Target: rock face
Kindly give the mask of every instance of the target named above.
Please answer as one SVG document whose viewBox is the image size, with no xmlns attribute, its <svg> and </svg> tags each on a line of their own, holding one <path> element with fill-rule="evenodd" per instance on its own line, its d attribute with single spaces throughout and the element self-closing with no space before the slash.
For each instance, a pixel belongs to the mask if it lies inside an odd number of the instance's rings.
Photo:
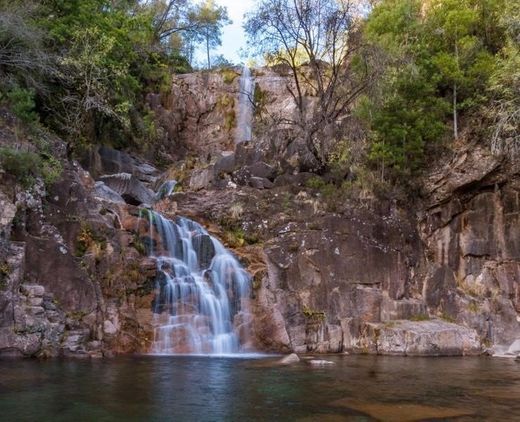
<svg viewBox="0 0 520 422">
<path fill-rule="evenodd" d="M 30 189 L 3 180 L 0 174 L 0 287 L 0 356 L 41 357 L 63 356 L 84 357 L 99 357 L 119 353 L 147 350 L 150 339 L 151 308 L 155 263 L 148 263 L 135 223 L 128 232 L 121 223 L 137 218 L 138 210 L 122 201 L 120 196 L 103 184 L 97 183 L 77 163 L 66 160 L 64 156 L 56 153 L 64 168 L 62 176 L 57 183 L 47 187 L 38 179 Z M 64 150 L 60 141 L 55 140 L 57 151 Z"/>
<path fill-rule="evenodd" d="M 419 223 L 419 231 L 424 243 L 428 258 L 426 275 L 422 284 L 422 290 L 425 302 L 431 312 L 445 315 L 477 330 L 480 336 L 490 343 L 500 345 L 508 345 L 520 335 L 520 224 L 519 181 L 517 164 L 501 161 L 492 155 L 483 146 L 473 146 L 467 150 L 461 150 L 453 160 L 426 181 L 429 203 Z"/>
<path fill-rule="evenodd" d="M 520 169 L 515 163 L 492 156 L 484 145 L 461 145 L 451 162 L 432 171 L 421 181 L 422 193 L 417 202 L 404 208 L 391 201 L 343 197 L 331 199 L 308 185 L 314 174 L 304 172 L 306 156 L 285 127 L 250 142 L 234 143 L 234 114 L 239 74 L 233 71 L 176 76 L 170 98 L 151 102 L 163 128 L 175 139 L 170 157 L 199 156 L 197 163 L 178 163 L 174 170 L 183 174 L 182 191 L 160 199 L 153 195 L 161 181 L 172 179 L 171 174 L 161 175 L 156 168 L 124 152 L 104 147 L 94 148 L 82 167 L 58 154 L 65 167 L 62 179 L 47 189 L 39 180 L 30 190 L 0 179 L 0 354 L 19 356 L 108 356 L 114 353 L 147 352 L 152 340 L 152 304 L 157 264 L 145 253 L 152 248 L 160 252 L 161 241 L 137 206 L 150 204 L 167 216 L 185 215 L 205 225 L 240 257 L 252 275 L 253 333 L 255 349 L 288 353 L 334 353 L 339 352 L 417 355 L 469 355 L 497 346 L 515 356 L 520 332 Z M 256 123 L 261 124 L 262 113 L 290 115 L 295 107 L 284 89 L 287 78 L 282 73 L 256 71 L 257 101 Z M 209 264 L 215 252 L 207 236 L 199 236 L 194 245 Z M 281 148 L 277 136 L 289 140 Z"/>
<path fill-rule="evenodd" d="M 373 333 L 368 332 L 367 338 L 361 338 L 358 344 L 370 350 L 375 349 L 378 354 L 389 355 L 422 356 L 454 356 L 475 355 L 481 352 L 481 341 L 475 330 L 455 324 L 439 320 L 430 321 L 397 321 L 385 324 L 373 324 L 369 326 Z"/>
</svg>

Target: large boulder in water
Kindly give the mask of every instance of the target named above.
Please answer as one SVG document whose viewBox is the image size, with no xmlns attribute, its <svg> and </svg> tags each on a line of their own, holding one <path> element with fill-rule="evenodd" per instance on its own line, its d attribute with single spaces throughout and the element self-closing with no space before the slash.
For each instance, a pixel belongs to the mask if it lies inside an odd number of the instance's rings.
<svg viewBox="0 0 520 422">
<path fill-rule="evenodd" d="M 151 204 L 154 200 L 154 193 L 143 185 L 136 177 L 128 173 L 120 173 L 116 174 L 102 176 L 101 179 L 108 187 L 119 194 L 129 204 L 134 205 Z"/>
<path fill-rule="evenodd" d="M 210 235 L 204 234 L 196 234 L 192 239 L 192 244 L 194 249 L 197 254 L 198 259 L 199 263 L 202 268 L 208 268 L 210 265 L 212 260 L 215 255 L 215 248 L 212 240 Z"/>
</svg>

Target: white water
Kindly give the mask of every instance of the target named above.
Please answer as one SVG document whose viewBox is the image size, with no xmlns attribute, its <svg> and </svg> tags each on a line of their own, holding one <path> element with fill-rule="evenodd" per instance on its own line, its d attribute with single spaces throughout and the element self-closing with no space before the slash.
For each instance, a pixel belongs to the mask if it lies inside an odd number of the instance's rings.
<svg viewBox="0 0 520 422">
<path fill-rule="evenodd" d="M 246 350 L 248 337 L 248 326 L 251 320 L 248 308 L 250 285 L 250 277 L 237 260 L 219 241 L 211 236 L 198 224 L 186 218 L 177 218 L 175 223 L 156 212 L 148 212 L 150 227 L 150 238 L 156 240 L 151 248 L 150 254 L 157 259 L 158 273 L 154 305 L 154 341 L 152 347 L 152 354 L 231 354 Z"/>
<path fill-rule="evenodd" d="M 250 69 L 244 65 L 240 79 L 240 86 L 238 108 L 238 118 L 235 143 L 238 143 L 244 141 L 251 141 L 252 137 L 252 123 L 253 111 L 254 89 L 254 84 Z"/>
</svg>

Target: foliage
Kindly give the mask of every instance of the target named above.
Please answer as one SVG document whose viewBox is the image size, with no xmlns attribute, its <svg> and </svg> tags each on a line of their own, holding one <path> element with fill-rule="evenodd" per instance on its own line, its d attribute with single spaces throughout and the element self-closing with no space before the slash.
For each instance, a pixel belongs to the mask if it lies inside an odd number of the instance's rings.
<svg viewBox="0 0 520 422">
<path fill-rule="evenodd" d="M 226 7 L 218 6 L 214 0 L 205 0 L 193 8 L 189 14 L 189 18 L 193 25 L 192 29 L 186 35 L 197 42 L 203 42 L 206 50 L 207 68 L 210 69 L 211 65 L 210 50 L 221 45 L 222 31 L 223 26 L 232 23 L 228 16 Z"/>
<path fill-rule="evenodd" d="M 326 320 L 326 316 L 325 312 L 312 309 L 304 305 L 303 308 L 302 312 L 306 319 L 313 323 L 320 323 Z"/>
<path fill-rule="evenodd" d="M 496 154 L 508 154 L 517 156 L 520 151 L 520 23 L 520 4 L 516 2 L 508 2 L 505 6 L 504 12 L 500 21 L 506 32 L 506 41 L 502 49 L 498 52 L 495 71 L 491 77 L 489 91 L 493 101 L 487 106 L 487 113 L 492 122 L 491 148 Z"/>
<path fill-rule="evenodd" d="M 31 187 L 39 173 L 41 161 L 38 155 L 32 152 L 26 151 L 21 151 L 10 148 L 0 148 L 0 167 L 8 174 L 12 176 L 20 183 L 27 188 Z"/>
<path fill-rule="evenodd" d="M 285 115 L 282 124 L 290 124 L 296 127 L 304 140 L 306 148 L 314 157 L 316 170 L 323 170 L 327 164 L 331 134 L 337 133 L 338 127 L 342 120 L 349 115 L 351 106 L 366 86 L 370 78 L 368 74 L 362 75 L 361 71 L 353 78 L 350 59 L 357 46 L 353 2 L 346 0 L 304 0 L 295 2 L 287 0 L 261 0 L 255 11 L 248 15 L 245 26 L 250 45 L 267 58 L 268 63 L 286 65 L 292 78 L 286 86 L 295 103 L 298 114 L 296 118 Z M 306 99 L 310 95 L 316 98 L 316 102 Z"/>
<path fill-rule="evenodd" d="M 226 10 L 210 2 L 196 5 L 190 0 L 150 0 L 145 2 L 100 0 L 70 1 L 66 0 L 26 1 L 0 2 L 0 89 L 4 94 L 0 99 L 7 102 L 20 119 L 29 122 L 39 121 L 70 141 L 72 148 L 78 150 L 88 143 L 107 143 L 117 147 L 131 147 L 145 150 L 163 135 L 155 128 L 146 105 L 146 97 L 149 92 L 169 93 L 172 73 L 192 71 L 189 62 L 184 54 L 183 34 L 191 33 L 194 42 L 212 46 L 220 42 L 220 31 L 227 18 Z"/>
<path fill-rule="evenodd" d="M 19 119 L 25 123 L 33 123 L 38 120 L 38 116 L 35 110 L 34 89 L 22 88 L 17 85 L 15 85 L 6 92 L 5 97 L 12 111 Z"/>
<path fill-rule="evenodd" d="M 76 256 L 81 257 L 85 256 L 88 253 L 92 254 L 96 259 L 100 258 L 104 252 L 106 248 L 106 239 L 102 236 L 94 231 L 86 222 L 82 222 L 80 230 L 76 240 Z"/>
<path fill-rule="evenodd" d="M 222 75 L 223 81 L 226 84 L 232 84 L 239 75 L 234 69 L 228 67 L 224 67 L 220 69 L 220 74 Z"/>
<path fill-rule="evenodd" d="M 416 174 L 425 164 L 426 154 L 435 150 L 446 136 L 450 121 L 455 139 L 459 136 L 459 113 L 476 113 L 490 98 L 487 88 L 497 70 L 498 53 L 504 46 L 504 26 L 499 22 L 506 2 L 502 0 L 433 0 L 427 3 L 416 0 L 383 0 L 375 7 L 365 23 L 364 38 L 371 46 L 379 51 L 378 60 L 369 65 L 379 67 L 381 76 L 375 87 L 358 105 L 358 115 L 364 119 L 369 130 L 370 149 L 369 158 L 379 168 L 381 178 L 408 179 Z"/>
</svg>

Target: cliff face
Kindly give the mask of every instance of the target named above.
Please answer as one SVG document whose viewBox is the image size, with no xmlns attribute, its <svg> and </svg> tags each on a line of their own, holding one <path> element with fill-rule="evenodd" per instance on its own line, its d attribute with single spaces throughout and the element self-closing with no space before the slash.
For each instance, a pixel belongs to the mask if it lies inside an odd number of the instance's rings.
<svg viewBox="0 0 520 422">
<path fill-rule="evenodd" d="M 0 194 L 0 262 L 2 266 L 0 293 L 0 355 L 25 356 L 100 356 L 123 352 L 146 350 L 151 339 L 151 304 L 155 273 L 155 263 L 149 262 L 144 255 L 136 233 L 137 208 L 124 202 L 123 195 L 137 192 L 149 194 L 144 181 L 155 178 L 151 166 L 140 166 L 127 155 L 101 148 L 101 153 L 95 153 L 99 171 L 129 171 L 133 173 L 132 184 L 119 194 L 104 183 L 95 181 L 78 163 L 69 161 L 65 154 L 65 146 L 59 139 L 51 139 L 53 154 L 63 164 L 63 172 L 59 181 L 46 188 L 38 178 L 30 189 L 22 186 L 6 173 L 1 175 Z M 10 128 L 3 127 L 3 146 L 15 146 L 14 139 L 9 136 Z"/>
<path fill-rule="evenodd" d="M 496 158 L 482 145 L 463 145 L 453 159 L 425 181 L 426 199 L 423 212 L 418 222 L 418 229 L 425 246 L 425 262 L 427 274 L 422 285 L 422 293 L 426 304 L 432 312 L 440 313 L 476 329 L 480 335 L 492 344 L 509 344 L 519 336 L 519 265 L 520 261 L 519 194 L 518 164 Z"/>
<path fill-rule="evenodd" d="M 287 126 L 276 132 L 264 132 L 266 118 L 279 118 L 295 112 L 285 85 L 288 78 L 271 70 L 257 71 L 255 137 L 253 142 L 234 144 L 239 74 L 232 71 L 178 76 L 168 99 L 149 98 L 159 122 L 178 142 L 170 147 L 169 155 L 181 158 L 166 174 L 130 155 L 102 147 L 94 149 L 81 165 L 67 160 L 62 142 L 55 140 L 56 153 L 65 165 L 62 179 L 46 191 L 40 181 L 29 191 L 3 177 L 0 192 L 0 229 L 2 233 L 0 307 L 0 353 L 29 356 L 64 355 L 97 356 L 148 350 L 153 333 L 152 304 L 156 264 L 145 256 L 146 243 L 156 241 L 140 223 L 138 205 L 147 203 L 162 180 L 172 174 L 181 181 L 182 191 L 154 205 L 167 216 L 186 215 L 203 224 L 237 253 L 252 275 L 253 331 L 255 345 L 259 350 L 326 353 L 345 351 L 411 355 L 474 354 L 494 345 L 507 347 L 520 337 L 520 245 L 518 168 L 491 155 L 485 145 L 460 143 L 451 161 L 433 170 L 423 179 L 422 197 L 408 207 L 373 199 L 331 198 L 310 187 L 313 175 L 303 172 L 306 157 Z"/>
<path fill-rule="evenodd" d="M 520 336 L 518 309 L 518 238 L 516 219 L 518 214 L 518 172 L 510 163 L 492 156 L 485 144 L 462 142 L 456 147 L 451 161 L 431 171 L 422 180 L 421 197 L 407 208 L 368 199 L 363 201 L 345 200 L 331 208 L 320 194 L 306 187 L 311 176 L 297 171 L 304 166 L 305 158 L 286 126 L 266 137 L 266 117 L 275 120 L 293 115 L 294 107 L 286 89 L 287 75 L 269 70 L 256 72 L 256 138 L 252 144 L 239 144 L 234 153 L 212 150 L 214 160 L 201 165 L 186 182 L 187 190 L 198 192 L 175 195 L 173 208 L 209 223 L 217 223 L 224 232 L 229 228 L 229 216 L 239 213 L 232 225 L 259 238 L 259 244 L 238 248 L 237 253 L 251 259 L 251 248 L 255 249 L 254 270 L 258 273 L 255 293 L 257 308 L 256 331 L 260 347 L 277 350 L 314 351 L 328 352 L 346 350 L 414 354 L 432 353 L 447 354 L 476 353 L 492 345 L 508 346 Z M 184 77 L 193 98 L 198 99 L 198 110 L 213 110 L 194 78 Z"/>
</svg>

